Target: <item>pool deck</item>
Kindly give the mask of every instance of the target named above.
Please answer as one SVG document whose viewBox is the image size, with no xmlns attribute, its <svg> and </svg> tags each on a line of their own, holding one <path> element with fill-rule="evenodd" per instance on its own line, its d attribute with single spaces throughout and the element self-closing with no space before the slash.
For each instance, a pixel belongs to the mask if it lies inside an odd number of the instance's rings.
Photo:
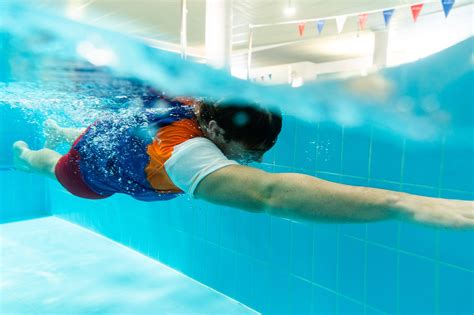
<svg viewBox="0 0 474 315">
<path fill-rule="evenodd" d="M 55 217 L 48 217 L 39 219 L 9 223 L 0 225 L 0 314 L 145 314 L 258 314 L 257 312 L 222 294 L 152 259 L 110 240 L 71 223 Z"/>
</svg>

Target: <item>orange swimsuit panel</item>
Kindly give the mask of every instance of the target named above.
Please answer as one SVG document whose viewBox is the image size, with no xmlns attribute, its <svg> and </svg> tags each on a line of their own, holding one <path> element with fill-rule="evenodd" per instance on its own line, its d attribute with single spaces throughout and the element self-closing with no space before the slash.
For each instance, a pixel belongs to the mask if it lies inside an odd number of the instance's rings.
<svg viewBox="0 0 474 315">
<path fill-rule="evenodd" d="M 159 192 L 164 193 L 181 193 L 182 191 L 173 184 L 166 171 L 164 166 L 166 161 L 171 157 L 175 146 L 195 137 L 201 137 L 202 133 L 196 120 L 194 119 L 183 119 L 161 128 L 158 130 L 152 143 L 147 146 L 147 152 L 150 157 L 150 161 L 145 170 L 150 185 Z"/>
</svg>

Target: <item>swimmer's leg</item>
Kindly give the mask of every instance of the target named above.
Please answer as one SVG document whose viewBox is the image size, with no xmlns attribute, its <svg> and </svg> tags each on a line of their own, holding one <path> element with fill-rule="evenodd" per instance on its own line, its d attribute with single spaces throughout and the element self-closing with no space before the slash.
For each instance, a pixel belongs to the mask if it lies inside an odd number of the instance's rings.
<svg viewBox="0 0 474 315">
<path fill-rule="evenodd" d="M 87 129 L 85 128 L 68 128 L 60 127 L 57 122 L 52 119 L 47 119 L 44 123 L 44 133 L 46 138 L 45 147 L 46 148 L 54 149 L 57 146 L 63 143 L 67 143 L 72 145 L 77 138 Z"/>
<path fill-rule="evenodd" d="M 55 171 L 55 167 L 58 161 L 62 155 L 54 151 L 49 149 L 33 150 L 29 149 L 28 144 L 23 141 L 18 141 L 13 144 L 13 153 L 14 165 L 17 170 L 25 172 L 35 173 L 47 176 L 51 178 L 56 180 Z"/>
</svg>

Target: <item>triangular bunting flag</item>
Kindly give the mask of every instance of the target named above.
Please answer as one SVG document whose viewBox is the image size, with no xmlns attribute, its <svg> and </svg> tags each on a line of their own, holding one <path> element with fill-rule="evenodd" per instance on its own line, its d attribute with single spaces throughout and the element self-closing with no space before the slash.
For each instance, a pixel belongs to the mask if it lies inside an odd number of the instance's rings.
<svg viewBox="0 0 474 315">
<path fill-rule="evenodd" d="M 338 33 L 341 33 L 342 31 L 347 17 L 345 16 L 340 16 L 336 18 L 336 22 Z"/>
<path fill-rule="evenodd" d="M 453 6 L 455 2 L 455 0 L 442 0 L 442 2 L 444 13 L 446 18 L 448 17 L 449 13 Z"/>
<path fill-rule="evenodd" d="M 303 36 L 305 25 L 304 23 L 300 23 L 298 26 L 300 36 Z"/>
<path fill-rule="evenodd" d="M 385 26 L 388 27 L 390 23 L 390 21 L 393 15 L 394 11 L 394 9 L 389 9 L 391 10 L 387 10 L 383 11 L 384 20 L 385 22 Z"/>
<path fill-rule="evenodd" d="M 318 34 L 322 34 L 321 33 L 323 29 L 325 24 L 325 20 L 319 20 L 318 22 L 317 20 L 317 24 Z"/>
<path fill-rule="evenodd" d="M 416 22 L 419 15 L 424 5 L 425 4 L 419 4 L 415 5 L 412 5 L 411 8 L 412 13 L 414 21 L 415 22 Z"/>
<path fill-rule="evenodd" d="M 359 19 L 358 23 L 359 27 L 360 30 L 364 30 L 368 17 L 368 14 L 366 13 L 359 15 Z"/>
</svg>

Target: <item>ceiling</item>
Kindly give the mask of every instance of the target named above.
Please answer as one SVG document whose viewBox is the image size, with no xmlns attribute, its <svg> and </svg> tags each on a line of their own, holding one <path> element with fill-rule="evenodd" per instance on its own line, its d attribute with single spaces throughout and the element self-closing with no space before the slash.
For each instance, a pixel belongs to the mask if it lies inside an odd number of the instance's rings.
<svg viewBox="0 0 474 315">
<path fill-rule="evenodd" d="M 409 5 L 420 3 L 420 0 L 262 0 L 233 0 L 232 65 L 246 65 L 249 30 L 249 25 L 279 24 L 253 28 L 253 45 L 252 66 L 257 68 L 302 62 L 321 63 L 363 57 L 372 54 L 374 33 L 385 29 L 383 17 L 381 12 L 370 14 L 364 31 L 359 31 L 357 23 L 359 13 L 397 8 L 391 22 L 391 31 L 410 33 L 415 27 Z M 148 40 L 156 46 L 166 49 L 180 51 L 180 32 L 181 0 L 40 0 L 43 6 L 63 6 L 69 15 L 87 23 L 109 28 Z M 188 14 L 188 54 L 198 58 L 205 58 L 205 0 L 187 0 Z M 442 13 L 441 0 L 426 1 L 416 26 L 428 32 L 434 32 L 433 27 L 445 22 Z M 299 36 L 297 23 L 285 24 L 280 23 L 298 20 L 332 17 L 341 15 L 348 15 L 342 34 L 338 34 L 335 19 L 327 19 L 322 35 L 318 35 L 314 20 L 306 23 L 304 36 Z M 457 25 L 470 28 L 472 34 L 472 0 L 457 0 L 454 8 L 471 7 L 463 16 L 463 20 L 455 20 Z M 283 11 L 290 4 L 297 10 L 292 17 L 285 16 Z"/>
</svg>

